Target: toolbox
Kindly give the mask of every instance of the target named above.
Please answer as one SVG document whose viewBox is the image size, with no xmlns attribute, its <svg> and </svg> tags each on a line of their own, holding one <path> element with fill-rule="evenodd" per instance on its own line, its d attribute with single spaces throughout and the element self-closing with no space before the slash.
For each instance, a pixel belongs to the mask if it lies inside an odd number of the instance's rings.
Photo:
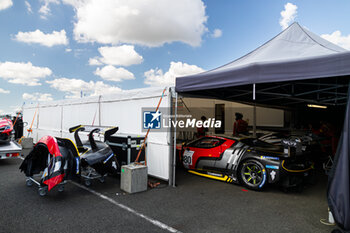
<svg viewBox="0 0 350 233">
<path fill-rule="evenodd" d="M 120 133 L 116 133 L 114 134 L 106 137 L 106 142 L 111 148 L 116 155 L 117 159 L 118 162 L 120 166 L 127 165 L 134 162 L 144 141 L 145 136 L 143 135 L 130 134 Z M 139 160 L 139 162 L 145 161 L 145 150 L 142 150 Z"/>
</svg>

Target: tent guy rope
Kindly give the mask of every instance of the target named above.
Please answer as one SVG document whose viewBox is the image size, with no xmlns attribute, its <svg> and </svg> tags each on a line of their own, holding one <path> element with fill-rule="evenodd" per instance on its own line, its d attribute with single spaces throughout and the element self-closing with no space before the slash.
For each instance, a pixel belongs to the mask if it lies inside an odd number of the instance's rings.
<svg viewBox="0 0 350 233">
<path fill-rule="evenodd" d="M 137 157 L 135 161 L 135 163 L 138 163 L 138 161 L 142 151 L 144 148 L 145 147 L 147 138 L 150 131 L 150 128 L 148 128 L 147 133 L 146 133 L 144 141 L 138 153 Z M 159 101 L 155 112 L 157 112 L 158 111 L 163 98 L 166 90 L 168 88 L 164 88 L 163 93 L 162 91 L 162 95 Z M 145 158 L 145 165 L 147 165 L 146 155 Z"/>
</svg>

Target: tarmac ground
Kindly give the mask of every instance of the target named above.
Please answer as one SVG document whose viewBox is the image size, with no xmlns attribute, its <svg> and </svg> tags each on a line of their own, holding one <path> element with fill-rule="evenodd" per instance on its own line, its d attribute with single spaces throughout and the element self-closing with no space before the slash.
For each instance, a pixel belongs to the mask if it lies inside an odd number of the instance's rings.
<svg viewBox="0 0 350 233">
<path fill-rule="evenodd" d="M 141 193 L 131 194 L 124 193 L 119 187 L 120 179 L 108 176 L 104 184 L 96 180 L 89 189 L 80 184 L 70 182 L 66 184 L 64 192 L 60 193 L 55 188 L 45 197 L 39 196 L 37 186 L 27 187 L 25 183 L 25 175 L 18 170 L 22 160 L 16 158 L 4 160 L 0 160 L 0 232 L 8 233 L 15 232 L 147 232 L 239 232 L 291 232 L 306 233 L 315 232 L 322 233 L 331 232 L 335 227 L 320 224 L 320 218 L 328 218 L 326 196 L 326 176 L 320 173 L 316 183 L 305 188 L 300 192 L 284 192 L 276 186 L 270 186 L 259 192 L 246 190 L 241 186 L 208 179 L 191 174 L 181 169 L 177 169 L 177 188 L 171 187 L 164 183 L 157 187 Z"/>
</svg>

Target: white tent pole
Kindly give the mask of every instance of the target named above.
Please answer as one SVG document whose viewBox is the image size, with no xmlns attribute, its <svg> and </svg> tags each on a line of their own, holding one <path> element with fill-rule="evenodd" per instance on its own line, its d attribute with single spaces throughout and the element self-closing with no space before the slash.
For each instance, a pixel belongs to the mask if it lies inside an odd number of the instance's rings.
<svg viewBox="0 0 350 233">
<path fill-rule="evenodd" d="M 175 176 L 176 168 L 176 134 L 177 130 L 176 132 L 176 127 L 174 127 L 174 141 L 173 160 L 173 187 L 176 187 L 176 182 L 175 184 L 176 178 L 176 174 Z M 174 119 L 175 123 L 177 120 L 177 107 L 178 95 L 176 91 L 175 93 L 175 104 Z"/>
<path fill-rule="evenodd" d="M 38 107 L 37 120 L 37 124 L 36 135 L 35 139 L 36 137 L 36 143 L 39 139 L 38 140 L 39 134 L 39 132 L 38 134 L 39 128 L 39 118 L 40 110 L 40 106 L 38 103 Z"/>
<path fill-rule="evenodd" d="M 60 124 L 61 137 L 63 137 L 63 103 L 61 106 L 61 126 Z"/>
<path fill-rule="evenodd" d="M 256 101 L 255 103 L 256 97 L 256 85 L 254 82 L 253 87 L 253 99 L 254 103 L 253 112 L 253 136 L 255 139 L 256 135 Z"/>
<path fill-rule="evenodd" d="M 102 95 L 99 95 L 98 104 L 99 118 L 99 126 L 101 126 L 101 99 Z"/>
</svg>

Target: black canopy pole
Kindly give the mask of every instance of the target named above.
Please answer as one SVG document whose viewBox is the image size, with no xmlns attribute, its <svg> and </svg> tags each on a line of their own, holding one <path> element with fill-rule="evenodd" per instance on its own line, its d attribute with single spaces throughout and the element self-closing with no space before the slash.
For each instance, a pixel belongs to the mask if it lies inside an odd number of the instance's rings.
<svg viewBox="0 0 350 233">
<path fill-rule="evenodd" d="M 254 82 L 253 87 L 253 99 L 254 103 L 253 112 L 253 136 L 255 139 L 256 135 L 256 100 L 255 102 L 256 98 L 256 85 Z"/>
</svg>

